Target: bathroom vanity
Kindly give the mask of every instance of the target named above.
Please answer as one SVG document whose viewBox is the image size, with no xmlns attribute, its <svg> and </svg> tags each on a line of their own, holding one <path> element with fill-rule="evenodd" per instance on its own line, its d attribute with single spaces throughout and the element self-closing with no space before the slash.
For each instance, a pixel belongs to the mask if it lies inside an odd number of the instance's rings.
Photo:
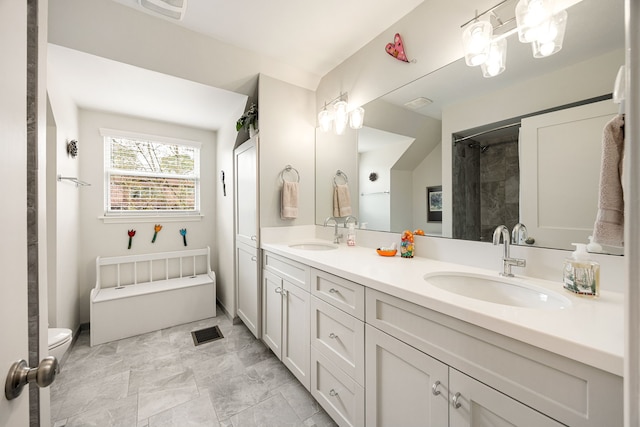
<svg viewBox="0 0 640 427">
<path fill-rule="evenodd" d="M 263 337 L 267 343 L 340 426 L 395 426 L 400 425 L 449 426 L 557 426 L 561 425 L 584 426 L 622 425 L 623 407 L 623 303 L 621 295 L 605 291 L 599 300 L 585 300 L 563 292 L 560 283 L 518 277 L 511 284 L 536 290 L 539 299 L 530 307 L 526 296 L 519 302 L 490 303 L 492 296 L 463 295 L 428 279 L 436 276 L 453 282 L 478 281 L 474 286 L 484 286 L 483 280 L 501 280 L 496 272 L 423 258 L 379 257 L 373 249 L 309 241 L 305 245 L 263 244 Z"/>
</svg>

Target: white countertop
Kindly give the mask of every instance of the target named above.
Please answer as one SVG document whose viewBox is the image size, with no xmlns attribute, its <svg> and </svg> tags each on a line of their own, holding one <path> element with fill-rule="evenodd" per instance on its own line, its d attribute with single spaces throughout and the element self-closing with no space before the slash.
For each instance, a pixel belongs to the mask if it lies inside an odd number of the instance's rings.
<svg viewBox="0 0 640 427">
<path fill-rule="evenodd" d="M 375 289 L 456 318 L 620 376 L 623 376 L 624 335 L 623 294 L 603 291 L 598 299 L 578 297 L 563 289 L 562 283 L 530 278 L 525 278 L 531 283 L 563 295 L 571 301 L 571 306 L 563 309 L 548 310 L 524 308 L 487 302 L 462 296 L 433 286 L 424 280 L 424 274 L 453 271 L 493 275 L 499 279 L 497 271 L 488 270 L 423 258 L 404 259 L 399 256 L 389 257 L 379 256 L 373 248 L 351 247 L 341 244 L 334 250 L 317 251 L 291 248 L 292 242 L 262 244 L 263 249 Z"/>
</svg>

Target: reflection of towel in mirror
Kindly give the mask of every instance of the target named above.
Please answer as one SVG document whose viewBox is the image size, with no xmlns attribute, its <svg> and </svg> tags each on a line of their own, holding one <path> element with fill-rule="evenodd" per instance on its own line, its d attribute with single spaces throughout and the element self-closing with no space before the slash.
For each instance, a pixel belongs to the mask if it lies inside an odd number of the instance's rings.
<svg viewBox="0 0 640 427">
<path fill-rule="evenodd" d="M 298 182 L 294 182 L 284 181 L 281 192 L 281 219 L 293 219 L 297 218 L 298 214 Z"/>
<path fill-rule="evenodd" d="M 624 221 L 624 193 L 622 185 L 622 170 L 624 146 L 624 115 L 618 115 L 607 123 L 603 132 L 601 168 L 600 176 L 598 210 L 597 217 L 594 227 L 593 238 L 594 242 L 607 245 L 619 247 L 623 247 Z"/>
<path fill-rule="evenodd" d="M 337 184 L 334 189 L 333 212 L 333 217 L 344 217 L 352 214 L 350 195 L 349 188 L 347 184 Z"/>
</svg>

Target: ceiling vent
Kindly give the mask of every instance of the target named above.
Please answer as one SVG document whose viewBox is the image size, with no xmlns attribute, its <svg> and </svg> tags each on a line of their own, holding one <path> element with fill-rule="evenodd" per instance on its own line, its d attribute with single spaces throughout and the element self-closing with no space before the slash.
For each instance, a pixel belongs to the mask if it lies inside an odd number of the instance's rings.
<svg viewBox="0 0 640 427">
<path fill-rule="evenodd" d="M 153 12 L 172 19 L 178 20 L 182 20 L 186 11 L 187 0 L 138 0 L 141 6 Z"/>
</svg>

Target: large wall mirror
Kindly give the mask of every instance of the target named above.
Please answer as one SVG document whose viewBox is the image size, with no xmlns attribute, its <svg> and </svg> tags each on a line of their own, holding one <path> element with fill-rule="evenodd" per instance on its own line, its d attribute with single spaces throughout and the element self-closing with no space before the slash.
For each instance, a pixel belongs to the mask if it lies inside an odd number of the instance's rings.
<svg viewBox="0 0 640 427">
<path fill-rule="evenodd" d="M 321 225 L 333 212 L 334 175 L 339 171 L 348 177 L 352 213 L 366 229 L 391 232 L 421 229 L 428 235 L 469 240 L 485 241 L 497 225 L 504 224 L 512 228 L 518 221 L 526 225 L 530 237 L 528 245 L 571 250 L 571 242 L 587 242 L 596 216 L 603 125 L 620 111 L 610 98 L 619 67 L 624 64 L 624 6 L 622 0 L 607 1 L 583 0 L 570 7 L 563 50 L 544 59 L 533 58 L 531 46 L 519 42 L 516 34 L 508 37 L 506 72 L 492 78 L 484 78 L 480 69 L 466 66 L 463 58 L 365 105 L 365 128 L 338 136 L 316 130 L 316 223 Z M 604 248 L 605 252 L 622 253 L 614 248 Z"/>
</svg>

